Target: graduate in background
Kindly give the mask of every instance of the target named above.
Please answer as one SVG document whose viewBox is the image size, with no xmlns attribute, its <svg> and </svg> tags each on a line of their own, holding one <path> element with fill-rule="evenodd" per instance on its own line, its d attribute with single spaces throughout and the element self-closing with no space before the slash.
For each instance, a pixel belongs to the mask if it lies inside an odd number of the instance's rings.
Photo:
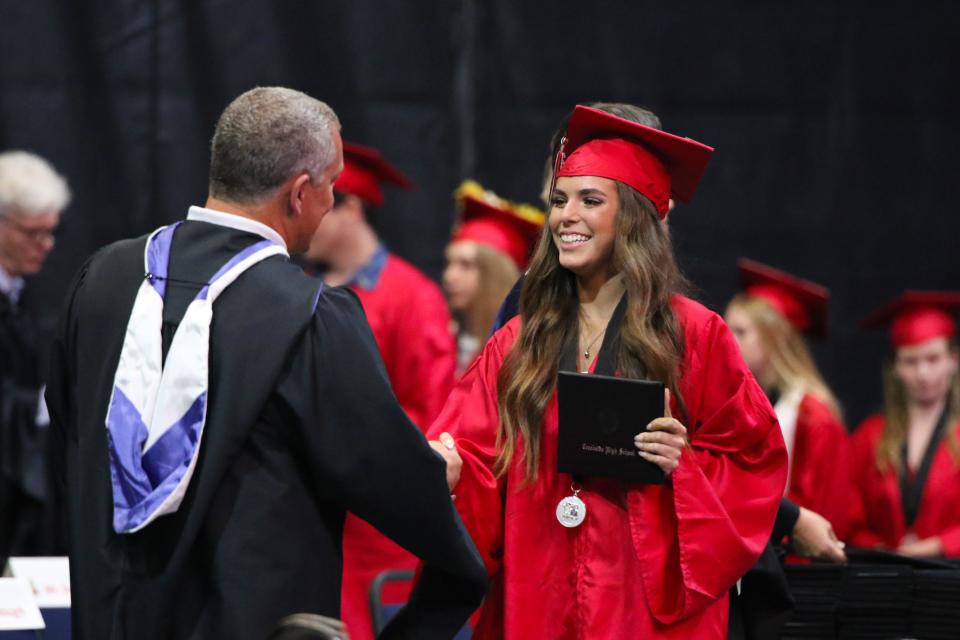
<svg viewBox="0 0 960 640">
<path fill-rule="evenodd" d="M 480 638 L 727 637 L 728 590 L 755 562 L 766 545 L 786 479 L 786 454 L 772 409 L 744 363 L 732 335 L 718 316 L 676 292 L 682 284 L 664 223 L 671 197 L 686 201 L 692 196 L 712 149 L 597 110 L 578 106 L 566 127 L 548 221 L 523 284 L 519 315 L 494 334 L 453 392 L 430 433 L 450 432 L 456 439 L 464 470 L 455 491 L 456 503 L 495 580 L 474 636 Z M 580 370 L 610 370 L 627 377 L 663 380 L 670 390 L 667 416 L 655 420 L 635 441 L 640 454 L 670 476 L 666 485 L 635 485 L 587 477 L 581 483 L 556 470 L 557 420 L 555 381 L 562 358 Z M 556 511 L 573 496 L 583 501 L 586 510 L 579 522 L 560 520 Z"/>
<path fill-rule="evenodd" d="M 843 560 L 842 546 L 837 538 L 847 536 L 849 525 L 848 493 L 847 430 L 842 424 L 839 404 L 819 372 L 803 336 L 822 338 L 826 335 L 828 292 L 824 287 L 750 260 L 743 259 L 738 262 L 742 291 L 727 306 L 725 318 L 739 345 L 745 361 L 774 405 L 787 449 L 790 471 L 785 495 L 800 507 L 799 518 L 814 518 L 818 513 L 833 525 L 827 534 L 833 548 L 827 557 Z M 801 535 L 796 542 L 800 553 L 806 556 Z"/>
<path fill-rule="evenodd" d="M 382 184 L 411 189 L 413 184 L 371 147 L 344 143 L 344 169 L 334 186 L 335 205 L 317 229 L 305 258 L 320 265 L 320 275 L 329 285 L 346 285 L 359 297 L 375 338 L 394 392 L 400 404 L 413 422 L 424 430 L 436 416 L 455 382 L 456 346 L 450 331 L 450 316 L 442 291 L 435 283 L 406 261 L 389 252 L 379 239 L 368 218 L 372 209 L 383 204 Z M 372 637 L 369 588 L 376 576 L 387 570 L 413 569 L 417 559 L 367 523 L 350 514 L 344 526 L 344 570 L 341 614 L 354 640 L 366 640 Z M 383 591 L 384 603 L 404 602 L 409 591 L 409 585 L 390 583 Z"/>
<path fill-rule="evenodd" d="M 533 206 L 513 203 L 502 199 L 473 181 L 465 181 L 455 192 L 460 221 L 446 249 L 447 265 L 443 274 L 443 285 L 455 322 L 458 350 L 458 376 L 474 359 L 489 336 L 497 313 L 506 296 L 527 264 L 531 248 L 544 224 L 544 214 Z"/>
<path fill-rule="evenodd" d="M 865 326 L 889 326 L 893 355 L 884 369 L 884 412 L 867 418 L 853 435 L 851 445 L 856 520 L 850 542 L 863 547 L 882 548 L 917 557 L 960 556 L 960 399 L 955 313 L 960 307 L 960 293 L 909 291 L 864 320 Z"/>
<path fill-rule="evenodd" d="M 205 207 L 191 207 L 186 218 L 141 238 L 119 241 L 101 249 L 84 264 L 73 283 L 58 334 L 47 392 L 57 464 L 68 489 L 73 635 L 77 640 L 106 638 L 262 640 L 287 615 L 307 612 L 336 618 L 339 612 L 342 530 L 346 510 L 357 513 L 424 560 L 424 574 L 406 610 L 395 617 L 384 638 L 450 638 L 481 600 L 487 584 L 481 561 L 449 502 L 447 468 L 396 402 L 357 297 L 347 289 L 326 287 L 290 262 L 289 253 L 306 251 L 317 226 L 333 205 L 333 183 L 343 168 L 339 122 L 329 106 L 295 90 L 268 86 L 246 92 L 231 103 L 218 120 L 211 147 L 210 192 Z"/>
<path fill-rule="evenodd" d="M 344 171 L 334 186 L 335 200 L 334 207 L 318 228 L 305 257 L 320 266 L 320 276 L 331 286 L 347 285 L 360 299 L 375 337 L 395 394 L 412 421 L 425 430 L 439 412 L 453 384 L 456 364 L 456 348 L 449 331 L 450 317 L 442 291 L 434 282 L 408 262 L 392 253 L 382 244 L 368 218 L 384 201 L 383 184 L 406 189 L 413 188 L 413 183 L 383 158 L 376 149 L 344 142 Z"/>
</svg>

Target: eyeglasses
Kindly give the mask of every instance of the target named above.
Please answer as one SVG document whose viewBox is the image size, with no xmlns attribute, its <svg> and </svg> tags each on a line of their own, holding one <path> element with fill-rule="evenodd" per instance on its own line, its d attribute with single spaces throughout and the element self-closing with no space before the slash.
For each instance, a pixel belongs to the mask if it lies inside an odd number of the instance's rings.
<svg viewBox="0 0 960 640">
<path fill-rule="evenodd" d="M 23 225 L 6 216 L 0 216 L 0 221 L 9 225 L 33 242 L 55 241 L 59 229 L 57 226 L 50 228 L 34 228 Z"/>
</svg>

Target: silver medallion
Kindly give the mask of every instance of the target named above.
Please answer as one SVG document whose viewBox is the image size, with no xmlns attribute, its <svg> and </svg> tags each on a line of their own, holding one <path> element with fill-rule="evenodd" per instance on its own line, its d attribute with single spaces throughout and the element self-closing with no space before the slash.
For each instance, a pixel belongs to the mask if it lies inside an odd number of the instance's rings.
<svg viewBox="0 0 960 640">
<path fill-rule="evenodd" d="M 578 526 L 584 521 L 586 514 L 586 505 L 576 494 L 562 499 L 558 504 L 556 510 L 556 516 L 561 525 L 568 528 L 573 528 Z"/>
</svg>

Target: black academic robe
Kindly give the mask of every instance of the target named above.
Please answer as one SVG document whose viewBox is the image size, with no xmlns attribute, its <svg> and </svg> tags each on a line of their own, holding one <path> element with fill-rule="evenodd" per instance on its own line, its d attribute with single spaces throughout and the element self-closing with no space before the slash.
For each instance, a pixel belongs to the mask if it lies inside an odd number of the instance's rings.
<svg viewBox="0 0 960 640">
<path fill-rule="evenodd" d="M 50 470 L 47 461 L 47 429 L 37 424 L 42 375 L 38 363 L 41 346 L 49 335 L 30 308 L 27 290 L 17 305 L 0 292 L 0 569 L 8 556 L 15 555 L 52 555 L 63 552 L 63 538 L 57 534 L 62 525 L 58 520 L 57 502 L 51 490 L 49 479 Z"/>
<path fill-rule="evenodd" d="M 382 637 L 451 638 L 482 598 L 487 584 L 483 567 L 451 504 L 445 481 L 445 466 L 395 401 L 360 304 L 349 290 L 325 288 L 282 256 L 269 257 L 244 273 L 216 299 L 211 329 L 209 406 L 196 470 L 179 511 L 159 518 L 139 533 L 119 535 L 112 528 L 112 494 L 104 420 L 128 317 L 144 272 L 144 238 L 118 242 L 99 251 L 80 270 L 61 321 L 47 391 L 56 450 L 63 459 L 70 514 L 74 638 L 221 638 L 261 640 L 282 617 L 298 611 L 337 617 L 339 610 L 342 526 L 346 510 L 356 513 L 425 561 L 425 570 L 409 606 Z M 164 319 L 165 333 L 174 328 L 191 293 L 237 251 L 263 238 L 205 222 L 187 221 L 174 234 Z"/>
</svg>

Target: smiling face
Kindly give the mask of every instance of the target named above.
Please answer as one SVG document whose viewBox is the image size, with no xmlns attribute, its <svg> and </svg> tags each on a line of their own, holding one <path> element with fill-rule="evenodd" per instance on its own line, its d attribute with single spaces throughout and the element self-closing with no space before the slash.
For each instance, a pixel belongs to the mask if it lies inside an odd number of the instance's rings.
<svg viewBox="0 0 960 640">
<path fill-rule="evenodd" d="M 582 281 L 598 279 L 602 282 L 611 276 L 613 268 L 612 261 L 615 233 L 616 219 L 620 204 L 616 181 L 592 176 L 559 177 L 554 191 L 548 221 L 554 243 L 558 250 L 560 265 L 574 273 Z"/>
<path fill-rule="evenodd" d="M 910 403 L 922 405 L 931 405 L 942 401 L 947 396 L 952 380 L 957 373 L 958 363 L 958 355 L 956 349 L 952 348 L 947 338 L 939 337 L 916 345 L 904 346 L 897 349 L 894 362 L 894 372 L 903 385 Z"/>
</svg>

